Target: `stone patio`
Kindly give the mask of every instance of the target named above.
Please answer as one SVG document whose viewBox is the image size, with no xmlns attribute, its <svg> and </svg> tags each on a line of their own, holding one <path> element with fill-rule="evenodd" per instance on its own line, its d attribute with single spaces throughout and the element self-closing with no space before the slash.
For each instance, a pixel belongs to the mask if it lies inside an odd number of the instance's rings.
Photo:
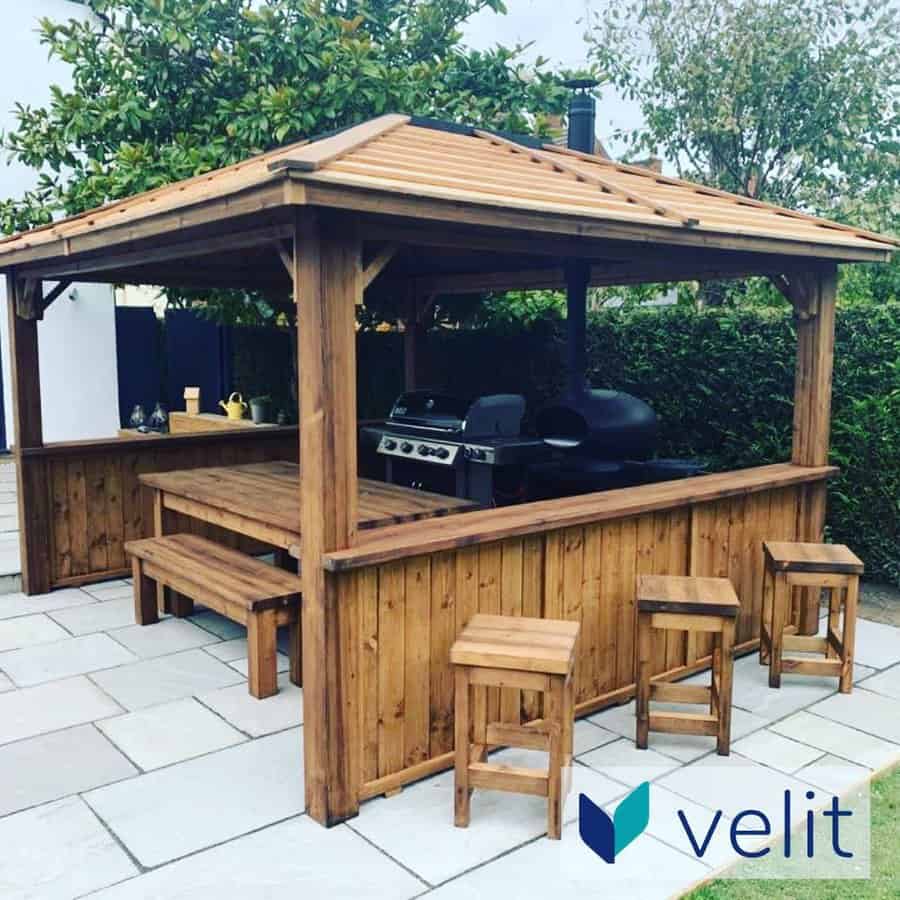
<svg viewBox="0 0 900 900">
<path fill-rule="evenodd" d="M 188 621 L 169 618 L 148 629 L 134 626 L 131 584 L 121 580 L 34 597 L 4 592 L 18 588 L 19 559 L 14 468 L 0 463 L 0 888 L 4 900 L 207 898 L 285 897 L 300 889 L 307 897 L 408 898 L 426 895 L 449 900 L 502 896 L 568 899 L 603 890 L 610 896 L 659 898 L 677 896 L 735 858 L 722 829 L 700 862 L 671 816 L 657 816 L 655 811 L 683 809 L 704 830 L 726 797 L 742 795 L 757 804 L 789 786 L 837 792 L 900 760 L 900 629 L 889 589 L 876 594 L 875 621 L 859 621 L 855 694 L 839 696 L 831 679 L 786 678 L 782 691 L 771 691 L 754 654 L 736 662 L 731 758 L 718 758 L 707 738 L 653 734 L 649 751 L 635 751 L 633 702 L 577 722 L 573 781 L 561 843 L 545 837 L 545 804 L 540 798 L 476 791 L 469 830 L 452 828 L 452 773 L 444 773 L 407 788 L 398 796 L 364 803 L 358 819 L 326 831 L 303 814 L 301 690 L 289 683 L 285 653 L 279 658 L 279 695 L 259 702 L 248 695 L 245 629 L 201 607 Z M 581 791 L 609 809 L 644 779 L 653 782 L 653 817 L 647 830 L 608 867 L 583 846 L 577 835 L 577 795 Z M 541 765 L 540 755 L 510 749 L 499 754 L 513 765 Z"/>
<path fill-rule="evenodd" d="M 833 680 L 786 677 L 782 691 L 770 691 L 755 654 L 736 662 L 733 756 L 720 759 L 706 738 L 652 734 L 648 752 L 633 749 L 633 704 L 617 707 L 577 722 L 574 782 L 561 843 L 545 839 L 545 802 L 534 797 L 476 791 L 469 830 L 452 828 L 452 773 L 443 773 L 407 788 L 397 797 L 369 801 L 353 821 L 326 831 L 303 815 L 301 692 L 282 674 L 278 696 L 258 702 L 246 693 L 246 645 L 242 629 L 208 611 L 141 629 L 133 625 L 129 582 L 118 581 L 28 598 L 16 593 L 0 597 L 0 884 L 4 900 L 78 898 L 188 898 L 305 897 L 410 898 L 426 894 L 442 900 L 496 896 L 580 898 L 601 888 L 609 896 L 660 898 L 680 893 L 731 859 L 731 846 L 721 830 L 702 861 L 689 849 L 684 833 L 653 819 L 649 828 L 608 867 L 580 843 L 575 822 L 579 790 L 600 804 L 613 804 L 640 781 L 652 780 L 654 809 L 683 809 L 702 826 L 731 794 L 759 803 L 788 786 L 836 791 L 900 759 L 900 628 L 864 621 L 859 627 L 857 687 L 851 697 L 836 695 Z M 513 764 L 530 764 L 528 750 L 501 752 Z"/>
</svg>

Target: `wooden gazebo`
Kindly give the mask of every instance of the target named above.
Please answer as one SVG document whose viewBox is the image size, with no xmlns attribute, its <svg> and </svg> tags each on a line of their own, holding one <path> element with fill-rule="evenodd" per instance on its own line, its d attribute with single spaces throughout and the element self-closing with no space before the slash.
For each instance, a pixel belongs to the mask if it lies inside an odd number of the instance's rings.
<svg viewBox="0 0 900 900">
<path fill-rule="evenodd" d="M 454 636 L 474 611 L 572 618 L 582 622 L 576 685 L 579 714 L 631 697 L 635 573 L 729 575 L 742 600 L 737 639 L 745 649 L 755 645 L 762 594 L 761 540 L 769 538 L 819 540 L 824 523 L 837 263 L 886 261 L 896 243 L 890 238 L 537 141 L 399 115 L 387 115 L 322 139 L 295 145 L 2 241 L 0 265 L 7 274 L 25 587 L 31 593 L 125 573 L 120 544 L 147 524 L 135 478 L 140 471 L 290 455 L 296 458 L 296 431 L 274 429 L 266 436 L 160 438 L 143 445 L 112 441 L 43 446 L 37 346 L 38 320 L 63 287 L 45 291 L 44 282 L 88 281 L 291 291 L 296 299 L 299 327 L 301 504 L 302 616 L 305 779 L 308 810 L 328 825 L 353 816 L 360 802 L 453 764 L 452 682 L 447 657 Z M 402 292 L 412 313 L 431 294 L 564 286 L 575 299 L 589 285 L 742 277 L 768 275 L 795 307 L 798 335 L 792 460 L 755 469 L 467 514 L 358 533 L 355 314 L 367 291 Z M 664 679 L 704 667 L 710 649 L 701 642 L 674 638 L 654 646 L 654 671 Z M 496 715 L 540 716 L 539 703 L 530 693 L 504 688 L 486 699 Z M 797 597 L 793 624 L 804 633 L 816 628 L 816 601 Z"/>
</svg>

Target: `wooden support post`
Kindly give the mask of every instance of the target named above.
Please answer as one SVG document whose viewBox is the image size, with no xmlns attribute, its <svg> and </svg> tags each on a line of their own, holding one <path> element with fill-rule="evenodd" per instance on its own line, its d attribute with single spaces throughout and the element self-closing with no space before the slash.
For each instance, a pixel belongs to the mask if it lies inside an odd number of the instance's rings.
<svg viewBox="0 0 900 900">
<path fill-rule="evenodd" d="M 830 439 L 832 382 L 837 284 L 837 268 L 832 264 L 827 264 L 805 273 L 792 275 L 786 284 L 786 292 L 794 307 L 798 339 L 795 382 L 792 461 L 795 465 L 818 466 L 827 465 Z M 798 541 L 819 542 L 823 537 L 826 507 L 826 486 L 824 482 L 802 488 L 798 517 Z M 801 591 L 798 631 L 802 634 L 815 634 L 818 628 L 819 591 L 806 588 Z"/>
<path fill-rule="evenodd" d="M 421 386 L 423 382 L 425 350 L 424 345 L 427 339 L 428 322 L 431 312 L 430 304 L 433 298 L 428 298 L 416 292 L 415 287 L 409 286 L 405 307 L 405 328 L 403 338 L 404 364 L 404 390 L 411 391 Z"/>
<path fill-rule="evenodd" d="M 355 310 L 362 283 L 362 244 L 349 221 L 308 208 L 297 212 L 294 257 L 294 290 L 298 316 L 299 403 L 301 480 L 302 662 L 306 806 L 313 819 L 330 827 L 358 813 L 360 771 L 357 726 L 358 706 L 353 655 L 359 651 L 352 626 L 353 604 L 337 603 L 337 576 L 325 572 L 322 561 L 324 553 L 352 545 L 357 529 L 356 359 Z"/>
<path fill-rule="evenodd" d="M 18 494 L 19 537 L 23 591 L 27 594 L 46 593 L 50 588 L 50 499 L 44 461 L 24 456 L 23 450 L 43 446 L 37 319 L 23 319 L 18 313 L 22 285 L 12 274 L 7 276 L 7 301 L 9 324 L 10 362 L 14 418 L 14 449 Z M 39 304 L 41 298 L 33 298 Z M 32 290 L 41 290 L 39 285 Z"/>
</svg>

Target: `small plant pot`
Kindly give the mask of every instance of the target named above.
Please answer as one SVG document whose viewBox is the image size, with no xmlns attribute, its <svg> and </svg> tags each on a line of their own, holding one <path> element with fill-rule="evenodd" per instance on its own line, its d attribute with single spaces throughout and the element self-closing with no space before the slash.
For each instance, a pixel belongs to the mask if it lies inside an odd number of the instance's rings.
<svg viewBox="0 0 900 900">
<path fill-rule="evenodd" d="M 259 403 L 251 401 L 250 406 L 251 417 L 254 424 L 263 424 L 266 422 L 268 411 L 268 403 Z"/>
</svg>

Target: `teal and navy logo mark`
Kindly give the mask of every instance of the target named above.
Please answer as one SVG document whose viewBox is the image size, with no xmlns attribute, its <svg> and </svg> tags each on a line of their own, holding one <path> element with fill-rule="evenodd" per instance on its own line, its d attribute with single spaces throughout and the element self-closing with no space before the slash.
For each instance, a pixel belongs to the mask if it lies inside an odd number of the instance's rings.
<svg viewBox="0 0 900 900">
<path fill-rule="evenodd" d="M 612 818 L 600 807 L 595 804 L 583 792 L 579 796 L 579 828 L 580 836 L 584 843 L 607 863 L 614 864 L 616 856 L 639 836 L 647 827 L 649 820 L 649 782 L 643 782 L 622 800 L 616 809 Z"/>
</svg>

